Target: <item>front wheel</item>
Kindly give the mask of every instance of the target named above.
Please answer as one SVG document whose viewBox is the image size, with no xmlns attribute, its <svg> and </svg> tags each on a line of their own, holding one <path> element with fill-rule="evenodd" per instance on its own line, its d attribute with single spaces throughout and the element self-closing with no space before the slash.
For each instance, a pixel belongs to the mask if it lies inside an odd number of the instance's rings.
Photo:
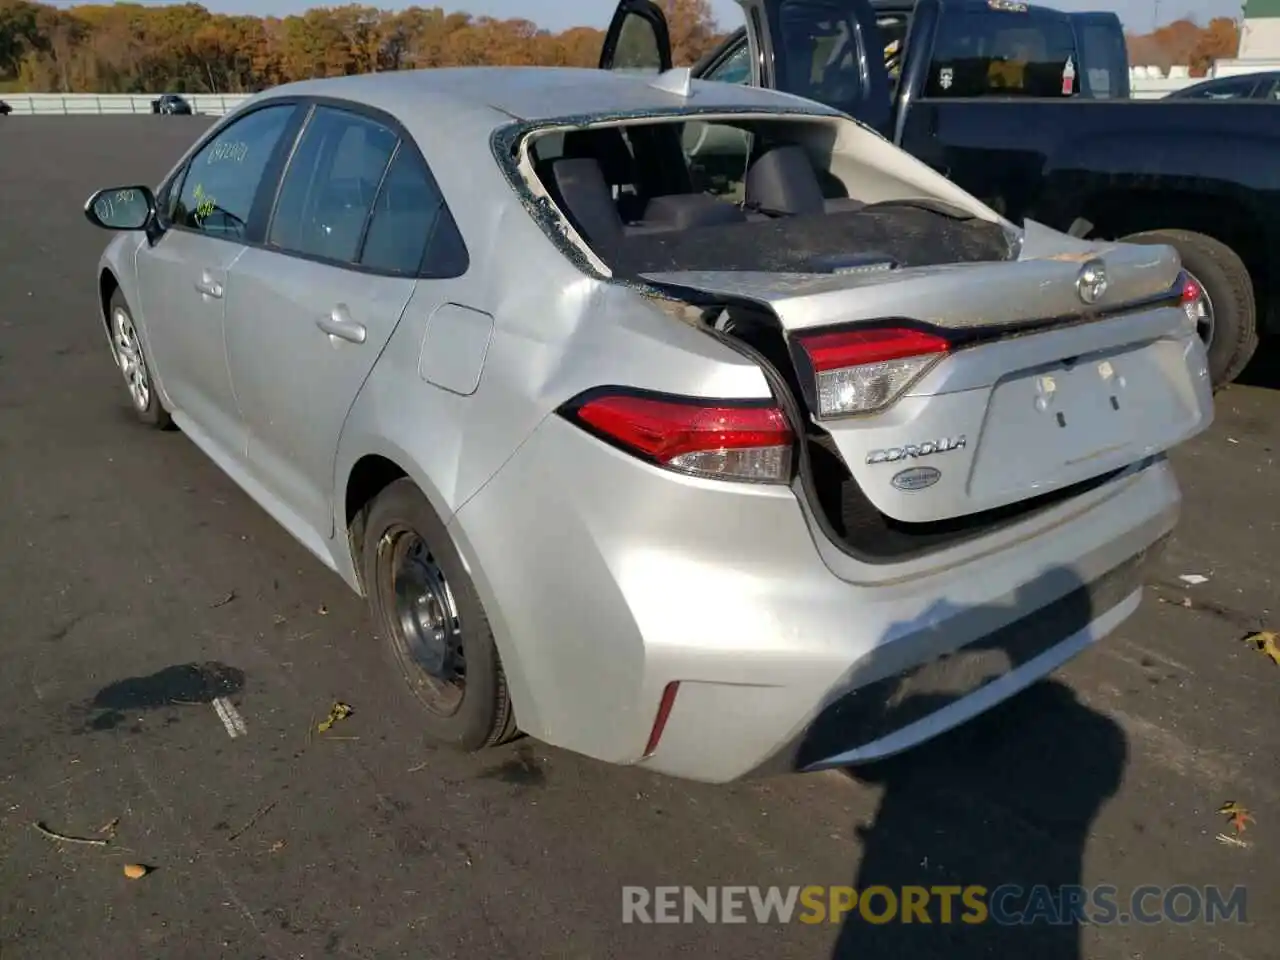
<svg viewBox="0 0 1280 960">
<path fill-rule="evenodd" d="M 421 724 L 430 739 L 469 751 L 506 742 L 516 735 L 515 719 L 502 667 L 485 611 L 448 532 L 424 496 L 411 481 L 402 478 L 386 487 L 365 511 L 361 525 L 362 572 L 370 609 L 387 661 L 421 708 Z"/>
<path fill-rule="evenodd" d="M 1190 231 L 1169 229 L 1148 231 L 1122 238 L 1123 242 L 1142 244 L 1165 244 L 1177 249 L 1185 269 L 1198 286 L 1201 296 L 1186 306 L 1194 318 L 1207 351 L 1211 382 L 1215 391 L 1235 380 L 1248 364 L 1258 346 L 1257 314 L 1252 281 L 1243 261 L 1230 247 L 1211 237 Z"/>
<path fill-rule="evenodd" d="M 161 402 L 156 389 L 154 377 L 128 305 L 118 289 L 110 299 L 109 310 L 110 335 L 114 359 L 123 377 L 135 413 L 141 422 L 158 429 L 170 429 L 174 426 L 170 415 Z"/>
</svg>

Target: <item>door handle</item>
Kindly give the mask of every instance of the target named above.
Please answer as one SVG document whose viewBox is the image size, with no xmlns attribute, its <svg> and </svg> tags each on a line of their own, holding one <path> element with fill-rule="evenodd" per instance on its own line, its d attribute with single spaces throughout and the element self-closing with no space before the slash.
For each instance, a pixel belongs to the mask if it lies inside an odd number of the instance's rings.
<svg viewBox="0 0 1280 960">
<path fill-rule="evenodd" d="M 223 298 L 223 288 L 222 284 L 216 281 L 206 278 L 194 283 L 195 289 L 202 295 L 217 299 Z"/>
<path fill-rule="evenodd" d="M 335 337 L 356 344 L 363 344 L 366 340 L 367 332 L 364 325 L 356 321 L 352 320 L 344 307 L 337 307 L 330 314 L 316 319 L 316 326 L 331 337 Z"/>
</svg>

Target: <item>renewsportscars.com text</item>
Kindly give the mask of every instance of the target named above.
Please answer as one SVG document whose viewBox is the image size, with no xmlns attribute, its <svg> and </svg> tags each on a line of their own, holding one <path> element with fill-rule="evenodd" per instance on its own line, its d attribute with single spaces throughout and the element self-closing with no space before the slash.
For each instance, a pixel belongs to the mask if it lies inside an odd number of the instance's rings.
<svg viewBox="0 0 1280 960">
<path fill-rule="evenodd" d="M 1233 888 L 1143 885 L 1123 895 L 1116 886 L 1035 886 L 1027 888 L 1011 884 L 990 888 L 978 885 L 884 887 L 818 886 L 622 887 L 623 923 L 837 923 L 841 922 L 947 924 L 1045 925 L 1174 924 L 1247 922 L 1247 889 L 1239 886 Z"/>
</svg>

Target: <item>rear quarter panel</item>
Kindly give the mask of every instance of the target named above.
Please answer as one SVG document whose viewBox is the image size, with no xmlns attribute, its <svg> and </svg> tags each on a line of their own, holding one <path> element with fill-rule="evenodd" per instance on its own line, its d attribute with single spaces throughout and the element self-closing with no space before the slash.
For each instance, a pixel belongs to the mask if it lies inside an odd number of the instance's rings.
<svg viewBox="0 0 1280 960">
<path fill-rule="evenodd" d="M 351 585 L 359 589 L 354 560 L 346 544 L 345 488 L 353 466 L 370 453 L 389 458 L 414 480 L 444 522 L 453 523 L 461 507 L 481 490 L 557 407 L 588 387 L 615 384 L 696 396 L 735 398 L 769 397 L 769 386 L 760 368 L 728 347 L 654 308 L 631 288 L 586 275 L 557 248 L 501 173 L 492 156 L 442 149 L 440 139 L 416 138 L 442 189 L 469 250 L 470 267 L 462 277 L 447 281 L 422 280 L 410 306 L 357 397 L 344 426 L 335 461 L 335 565 Z M 433 311 L 447 302 L 491 318 L 492 332 L 475 391 L 466 395 L 429 383 L 419 371 L 441 365 L 421 362 Z M 510 549 L 505 540 L 471 536 L 455 525 L 455 542 L 470 570 L 490 620 L 522 729 L 536 733 L 540 724 L 521 656 L 520 636 L 484 571 L 493 554 Z M 548 562 L 570 564 L 574 558 L 551 556 Z M 542 478 L 530 475 L 521 483 L 535 486 Z"/>
</svg>

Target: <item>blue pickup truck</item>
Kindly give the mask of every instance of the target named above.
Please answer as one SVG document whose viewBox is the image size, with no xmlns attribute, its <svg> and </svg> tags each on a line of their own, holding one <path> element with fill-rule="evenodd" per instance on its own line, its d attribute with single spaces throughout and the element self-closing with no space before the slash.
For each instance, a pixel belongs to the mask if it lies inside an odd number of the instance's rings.
<svg viewBox="0 0 1280 960">
<path fill-rule="evenodd" d="M 765 85 L 842 109 L 941 172 L 1016 223 L 1030 218 L 1075 235 L 1174 246 L 1201 293 L 1192 309 L 1208 348 L 1215 388 L 1235 380 L 1257 348 L 1260 334 L 1280 331 L 1280 165 L 1280 113 L 1264 101 L 1132 100 L 1124 35 L 1113 13 L 1073 14 L 1011 0 L 739 0 L 746 22 L 692 69 L 700 79 Z M 672 67 L 670 35 L 662 11 L 652 0 L 621 0 L 606 36 L 600 64 L 603 68 L 659 71 Z"/>
</svg>

